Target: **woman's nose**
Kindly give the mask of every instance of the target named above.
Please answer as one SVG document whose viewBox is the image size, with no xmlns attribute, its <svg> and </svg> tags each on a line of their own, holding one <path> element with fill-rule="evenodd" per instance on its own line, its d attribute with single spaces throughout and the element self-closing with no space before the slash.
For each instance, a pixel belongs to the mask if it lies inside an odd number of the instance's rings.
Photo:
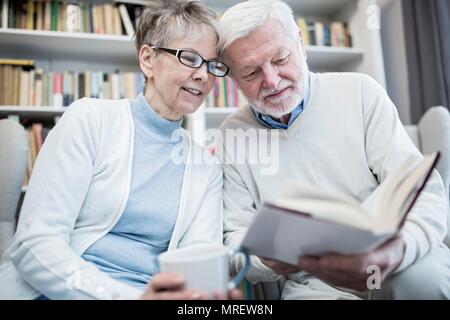
<svg viewBox="0 0 450 320">
<path fill-rule="evenodd" d="M 204 64 L 195 70 L 193 74 L 193 79 L 196 80 L 206 81 L 208 78 L 208 74 L 207 65 L 205 62 Z"/>
</svg>

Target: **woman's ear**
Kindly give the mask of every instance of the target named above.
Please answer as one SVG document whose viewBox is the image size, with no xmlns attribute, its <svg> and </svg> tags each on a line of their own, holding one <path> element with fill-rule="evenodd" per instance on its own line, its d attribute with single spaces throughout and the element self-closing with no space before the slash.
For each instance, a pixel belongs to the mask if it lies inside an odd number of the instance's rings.
<svg viewBox="0 0 450 320">
<path fill-rule="evenodd" d="M 140 67 L 146 78 L 152 78 L 153 76 L 153 65 L 155 56 L 155 50 L 151 48 L 151 47 L 147 45 L 144 45 L 140 48 L 139 53 L 139 59 Z"/>
</svg>

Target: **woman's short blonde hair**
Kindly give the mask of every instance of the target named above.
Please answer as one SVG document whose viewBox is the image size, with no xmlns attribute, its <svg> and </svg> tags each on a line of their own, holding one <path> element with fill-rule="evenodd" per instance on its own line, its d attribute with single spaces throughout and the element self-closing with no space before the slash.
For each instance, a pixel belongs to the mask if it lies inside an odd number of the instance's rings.
<svg viewBox="0 0 450 320">
<path fill-rule="evenodd" d="M 188 0 L 163 0 L 161 1 L 154 1 L 150 3 L 143 12 L 139 19 L 139 24 L 135 36 L 135 42 L 138 53 L 144 44 L 166 47 L 170 41 L 179 38 L 187 37 L 196 39 L 204 36 L 205 28 L 209 28 L 218 36 L 218 24 L 217 15 L 198 1 Z"/>
</svg>

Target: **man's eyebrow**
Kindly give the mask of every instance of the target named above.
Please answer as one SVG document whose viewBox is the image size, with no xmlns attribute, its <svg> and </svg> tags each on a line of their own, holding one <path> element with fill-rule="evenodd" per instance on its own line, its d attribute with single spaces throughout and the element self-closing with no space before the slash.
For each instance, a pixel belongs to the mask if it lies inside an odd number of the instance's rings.
<svg viewBox="0 0 450 320">
<path fill-rule="evenodd" d="M 248 71 L 253 70 L 258 67 L 257 65 L 247 64 L 249 65 L 245 65 L 239 68 L 239 72 L 242 72 L 240 73 Z"/>
<path fill-rule="evenodd" d="M 280 55 L 285 54 L 289 52 L 289 49 L 285 47 L 281 47 L 281 49 L 280 47 L 277 53 L 277 55 Z"/>
<path fill-rule="evenodd" d="M 194 48 L 190 48 L 184 47 L 185 48 L 181 48 L 181 50 L 190 51 L 196 53 L 201 56 L 203 57 L 202 54 L 195 49 Z M 206 60 L 219 60 L 219 57 L 217 56 L 209 59 Z"/>
</svg>

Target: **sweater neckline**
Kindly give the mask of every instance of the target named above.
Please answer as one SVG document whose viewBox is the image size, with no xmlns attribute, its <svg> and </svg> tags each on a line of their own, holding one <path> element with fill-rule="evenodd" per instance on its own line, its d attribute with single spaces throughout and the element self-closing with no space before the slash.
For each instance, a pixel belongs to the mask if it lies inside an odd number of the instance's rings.
<svg viewBox="0 0 450 320">
<path fill-rule="evenodd" d="M 168 120 L 161 117 L 150 105 L 143 94 L 141 93 L 134 99 L 130 100 L 131 107 L 136 130 L 150 137 L 166 142 L 171 142 L 176 143 L 178 139 L 173 140 L 173 135 L 175 131 L 181 128 L 182 119 L 175 121 Z"/>
<path fill-rule="evenodd" d="M 290 135 L 296 132 L 299 128 L 306 117 L 311 111 L 311 109 L 313 109 L 315 98 L 315 90 L 316 82 L 315 84 L 316 77 L 315 73 L 311 72 L 309 73 L 310 79 L 310 91 L 309 98 L 302 112 L 295 120 L 287 129 L 281 130 L 283 133 L 283 131 Z"/>
</svg>

